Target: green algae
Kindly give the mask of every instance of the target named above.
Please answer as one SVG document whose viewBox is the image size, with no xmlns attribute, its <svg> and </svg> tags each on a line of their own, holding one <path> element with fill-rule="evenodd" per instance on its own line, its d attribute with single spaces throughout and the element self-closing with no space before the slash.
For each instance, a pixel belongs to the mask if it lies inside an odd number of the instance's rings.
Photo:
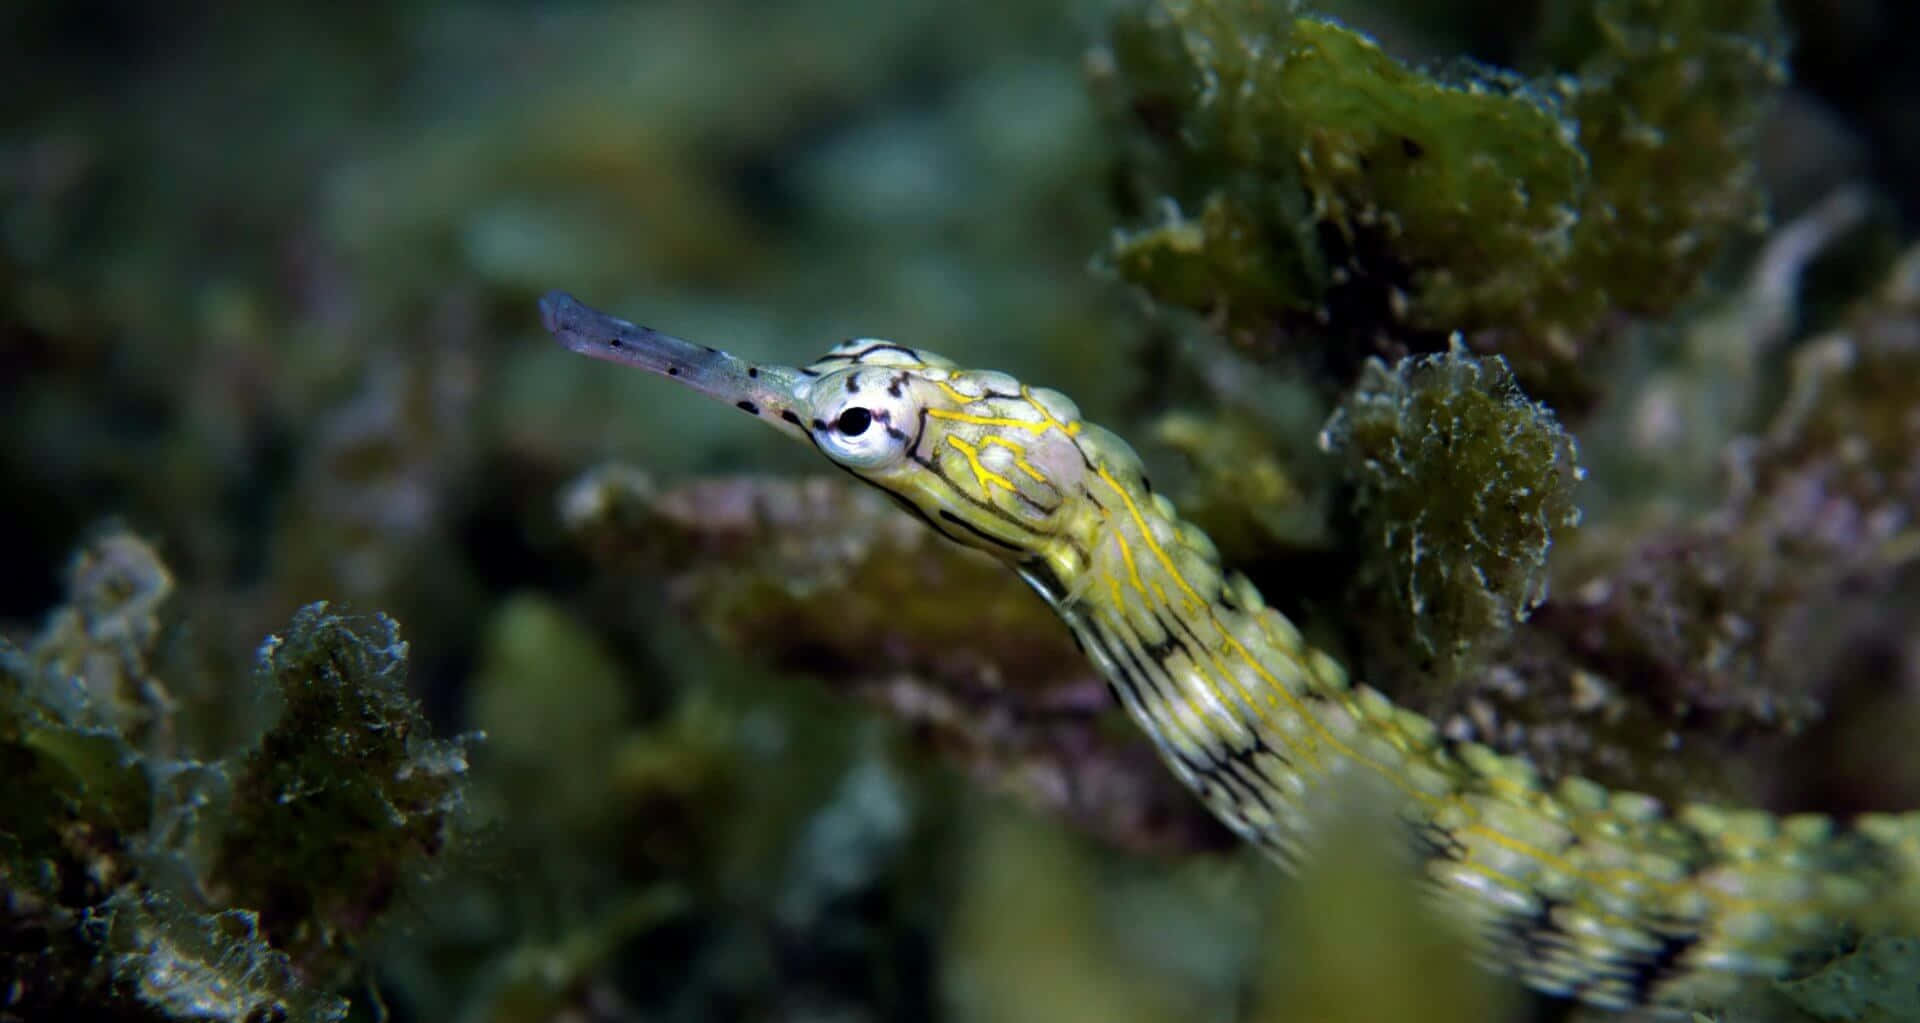
<svg viewBox="0 0 1920 1023">
<path fill-rule="evenodd" d="M 1387 304 L 1411 304 L 1410 321 L 1432 328 L 1460 309 L 1514 302 L 1514 277 L 1565 245 L 1574 205 L 1585 182 L 1585 164 L 1564 123 L 1539 99 L 1488 83 L 1448 84 L 1405 67 L 1356 30 L 1300 13 L 1298 5 L 1203 1 L 1158 6 L 1126 16 L 1114 27 L 1112 81 L 1137 116 L 1170 122 L 1152 126 L 1168 153 L 1173 200 L 1197 204 L 1196 213 L 1121 236 L 1113 256 L 1120 271 L 1164 301 L 1224 313 L 1231 325 L 1248 328 L 1281 315 L 1311 315 L 1365 292 L 1381 325 L 1392 323 Z"/>
<path fill-rule="evenodd" d="M 1912 415 L 1919 257 L 1911 252 L 1832 331 L 1804 341 L 1790 361 L 1786 392 L 1756 433 L 1732 438 L 1719 453 L 1723 470 L 1705 506 L 1641 511 L 1568 534 L 1553 559 L 1553 597 L 1485 654 L 1488 667 L 1437 698 L 1432 709 L 1455 730 L 1519 750 L 1551 774 L 1576 773 L 1672 799 L 1745 800 L 1769 786 L 1813 807 L 1853 798 L 1893 807 L 1910 804 L 1920 780 L 1906 758 L 1887 756 L 1886 737 L 1913 727 L 1909 704 L 1879 696 L 1892 654 L 1885 636 L 1910 599 L 1916 539 L 1907 513 L 1920 476 Z M 1781 763 L 1822 763 L 1821 781 Z M 1583 490 L 1621 485 L 1601 470 Z"/>
<path fill-rule="evenodd" d="M 234 800 L 208 868 L 227 900 L 260 908 L 263 931 L 311 976 L 341 977 L 353 962 L 355 938 L 452 845 L 465 793 L 466 741 L 431 739 L 421 707 L 406 688 L 406 646 L 391 618 L 339 615 L 322 603 L 302 608 L 284 635 L 272 637 L 260 649 L 258 683 L 275 693 L 281 706 L 279 718 L 232 773 Z"/>
<path fill-rule="evenodd" d="M 1411 69 L 1357 31 L 1304 12 L 1299 5 L 1230 0 L 1133 5 L 1116 18 L 1096 79 L 1115 118 L 1129 131 L 1126 170 L 1136 216 L 1109 252 L 1116 270 L 1162 303 L 1208 313 L 1252 345 L 1325 348 L 1313 364 L 1354 367 L 1366 355 L 1442 349 L 1449 332 L 1461 331 L 1474 351 L 1504 354 L 1529 392 L 1559 400 L 1584 400 L 1601 387 L 1593 353 L 1616 333 L 1613 318 L 1670 314 L 1692 297 L 1727 245 L 1758 222 L 1750 150 L 1756 121 L 1781 79 L 1781 28 L 1772 3 L 1601 3 L 1589 18 L 1566 17 L 1548 55 L 1567 73 L 1534 79 L 1464 64 L 1437 75 Z"/>
<path fill-rule="evenodd" d="M 156 551 L 146 541 L 124 532 L 107 532 L 76 554 L 70 562 L 67 581 L 68 602 L 50 615 L 34 645 L 34 670 L 39 674 L 78 679 L 103 718 L 138 747 L 146 740 L 166 744 L 168 736 L 154 734 L 170 713 L 173 697 L 149 668 L 162 626 L 160 613 L 174 591 L 174 581 Z"/>
<path fill-rule="evenodd" d="M 1642 316 L 1668 315 L 1690 298 L 1729 242 L 1752 230 L 1765 214 L 1764 191 L 1755 187 L 1754 136 L 1785 76 L 1785 29 L 1775 0 L 1600 0 L 1551 5 L 1543 58 L 1573 72 L 1555 83 L 1594 171 L 1568 263 L 1569 276 L 1603 280 L 1606 308 Z"/>
<path fill-rule="evenodd" d="M 460 746 L 429 740 L 418 707 L 403 692 L 405 650 L 390 620 L 343 618 L 315 604 L 263 648 L 255 684 L 282 707 L 255 750 L 202 761 L 172 753 L 174 706 L 150 696 L 168 691 L 149 666 L 172 578 L 147 544 L 129 534 L 107 531 L 76 559 L 72 597 L 27 651 L 0 641 L 0 759 L 7 767 L 10 797 L 0 803 L 0 946 L 7 1012 L 106 1014 L 131 1020 L 344 1020 L 348 1004 L 331 993 L 354 969 L 353 944 L 386 914 L 412 877 L 446 851 L 449 821 L 461 806 Z"/>
<path fill-rule="evenodd" d="M 1838 959 L 1808 976 L 1779 983 L 1780 990 L 1813 1018 L 1828 1021 L 1854 1021 L 1858 1023 L 1890 1023 L 1920 1017 L 1920 940 L 1870 937 L 1848 955 Z"/>
<path fill-rule="evenodd" d="M 1375 620 L 1445 686 L 1479 664 L 1479 657 L 1547 597 L 1547 555 L 1557 534 L 1580 521 L 1573 491 L 1581 476 L 1574 442 L 1545 407 L 1524 398 L 1502 359 L 1479 359 L 1459 349 L 1443 355 L 1410 357 L 1391 369 L 1377 360 L 1367 364 L 1354 391 L 1323 432 L 1323 445 L 1339 457 L 1353 492 L 1357 542 L 1366 553 L 1360 583 L 1389 614 Z"/>
</svg>

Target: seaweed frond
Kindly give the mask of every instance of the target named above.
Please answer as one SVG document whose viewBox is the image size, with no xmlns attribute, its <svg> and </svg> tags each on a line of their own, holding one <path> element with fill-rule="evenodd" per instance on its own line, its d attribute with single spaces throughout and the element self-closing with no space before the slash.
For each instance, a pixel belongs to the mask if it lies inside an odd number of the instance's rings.
<svg viewBox="0 0 1920 1023">
<path fill-rule="evenodd" d="M 1501 358 L 1477 358 L 1458 348 L 1446 354 L 1407 358 L 1391 369 L 1376 359 L 1364 368 L 1360 382 L 1323 431 L 1323 446 L 1339 456 L 1354 494 L 1357 541 L 1364 551 L 1361 575 L 1366 603 L 1381 605 L 1383 635 L 1406 636 L 1424 674 L 1447 685 L 1547 596 L 1546 560 L 1556 532 L 1579 524 L 1572 491 L 1585 473 L 1576 465 L 1576 445 L 1547 408 L 1524 397 Z"/>
</svg>

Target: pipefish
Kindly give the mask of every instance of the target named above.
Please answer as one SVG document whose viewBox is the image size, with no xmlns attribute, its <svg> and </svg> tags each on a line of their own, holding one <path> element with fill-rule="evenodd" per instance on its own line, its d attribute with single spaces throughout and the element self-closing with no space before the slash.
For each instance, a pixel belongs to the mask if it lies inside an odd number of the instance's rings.
<svg viewBox="0 0 1920 1023">
<path fill-rule="evenodd" d="M 1750 977 L 1777 976 L 1857 935 L 1920 924 L 1920 813 L 1862 815 L 1849 821 L 1693 804 L 1677 806 L 1575 777 L 1546 783 L 1528 761 L 1442 735 L 1432 721 L 1349 679 L 1338 661 L 1311 646 L 1244 576 L 1225 571 L 1213 542 L 1148 485 L 1140 458 L 1120 436 L 1087 421 L 1066 395 L 886 340 L 848 340 L 805 367 L 760 364 L 605 315 L 558 291 L 541 300 L 543 325 L 568 350 L 668 377 L 758 418 L 883 492 L 938 533 L 1006 562 L 1057 612 L 1134 722 L 1152 739 L 1167 766 L 1227 826 L 1286 866 L 1298 863 L 1314 801 L 1347 775 L 1388 790 L 1433 895 L 1476 936 L 1481 959 L 1538 989 L 1606 1008 L 1678 1011 L 1717 1002 Z"/>
</svg>

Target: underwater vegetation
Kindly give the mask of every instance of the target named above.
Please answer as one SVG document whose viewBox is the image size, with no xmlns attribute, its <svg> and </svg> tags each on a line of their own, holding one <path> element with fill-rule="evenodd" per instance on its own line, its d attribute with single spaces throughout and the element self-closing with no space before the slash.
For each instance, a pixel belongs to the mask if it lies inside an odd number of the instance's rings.
<svg viewBox="0 0 1920 1023">
<path fill-rule="evenodd" d="M 348 980 L 358 945 L 389 910 L 448 851 L 463 803 L 466 765 L 463 742 L 435 740 L 406 684 L 406 649 L 391 618 L 343 616 L 312 604 L 261 646 L 250 695 L 268 708 L 256 741 L 219 757 L 196 758 L 166 684 L 151 668 L 172 580 L 150 547 L 130 534 L 105 534 L 74 560 L 69 601 L 26 649 L 0 643 L 5 702 L 0 724 L 10 794 L 0 825 L 0 882 L 6 885 L 5 952 L 10 979 L 5 1011 L 13 1018 L 345 1020 L 347 1003 L 331 991 Z"/>
<path fill-rule="evenodd" d="M 1669 315 L 1691 296 L 1730 242 L 1754 226 L 1764 210 L 1752 180 L 1751 136 L 1784 74 L 1785 37 L 1777 8 L 1768 0 L 1550 3 L 1538 56 L 1559 73 L 1535 78 L 1464 63 L 1437 77 L 1401 64 L 1366 35 L 1295 4 L 1251 0 L 1183 0 L 1134 6 L 1119 17 L 1095 79 L 1131 140 L 1122 174 L 1141 216 L 1117 236 L 1109 256 L 1117 270 L 1161 302 L 1217 316 L 1230 336 L 1272 349 L 1294 334 L 1314 337 L 1315 356 L 1336 368 L 1357 366 L 1366 355 L 1442 350 L 1456 331 L 1473 351 L 1502 354 L 1535 397 L 1575 408 L 1599 388 L 1601 352 L 1630 320 Z"/>
<path fill-rule="evenodd" d="M 555 286 L 694 340 L 798 364 L 845 337 L 876 334 L 1062 390 L 1141 449 L 1153 481 L 1312 641 L 1448 737 L 1662 799 L 1842 814 L 1920 808 L 1915 508 L 1920 508 L 1920 277 L 1911 76 L 1887 2 L 1122 0 L 1100 5 L 720 1 L 712 4 L 252 9 L 131 4 L 110 36 L 47 4 L 8 14 L 0 126 L 0 529 L 0 1019 L 626 1020 L 771 1019 L 1615 1019 L 1484 974 L 1422 905 L 1368 820 L 1324 832 L 1296 881 L 1252 854 L 1170 775 L 1046 605 L 1018 580 L 728 410 L 551 350 L 533 302 Z M 1913 1018 L 1911 941 L 1854 942 L 1703 1014 L 1730 1021 Z"/>
<path fill-rule="evenodd" d="M 1525 619 L 1547 596 L 1546 562 L 1555 535 L 1579 524 L 1574 488 L 1581 475 L 1573 442 L 1548 409 L 1526 400 L 1502 357 L 1476 358 L 1457 348 L 1446 354 L 1406 358 L 1390 370 L 1379 360 L 1369 360 L 1349 396 L 1330 418 L 1321 442 L 1340 459 L 1350 486 L 1357 542 L 1370 554 L 1357 586 L 1381 594 L 1388 606 L 1376 617 L 1380 641 L 1389 637 L 1444 680 L 1452 681 L 1464 665 L 1478 665 L 1475 645 Z"/>
</svg>

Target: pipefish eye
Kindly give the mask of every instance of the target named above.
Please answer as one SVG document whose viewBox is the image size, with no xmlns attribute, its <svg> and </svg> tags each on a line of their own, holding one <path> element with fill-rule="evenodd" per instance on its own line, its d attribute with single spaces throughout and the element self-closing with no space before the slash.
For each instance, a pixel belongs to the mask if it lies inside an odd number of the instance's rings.
<svg viewBox="0 0 1920 1023">
<path fill-rule="evenodd" d="M 838 379 L 829 378 L 818 385 L 815 394 L 828 400 L 820 409 L 812 431 L 818 446 L 828 457 L 853 470 L 871 471 L 886 468 L 904 458 L 912 442 L 908 432 L 919 413 L 911 390 L 897 387 L 891 392 L 883 385 L 863 386 L 865 376 L 880 381 L 879 375 L 870 373 Z"/>
<path fill-rule="evenodd" d="M 848 437 L 858 437 L 867 431 L 872 424 L 873 418 L 871 411 L 863 407 L 855 406 L 844 410 L 836 421 L 836 428 L 842 434 Z"/>
</svg>

